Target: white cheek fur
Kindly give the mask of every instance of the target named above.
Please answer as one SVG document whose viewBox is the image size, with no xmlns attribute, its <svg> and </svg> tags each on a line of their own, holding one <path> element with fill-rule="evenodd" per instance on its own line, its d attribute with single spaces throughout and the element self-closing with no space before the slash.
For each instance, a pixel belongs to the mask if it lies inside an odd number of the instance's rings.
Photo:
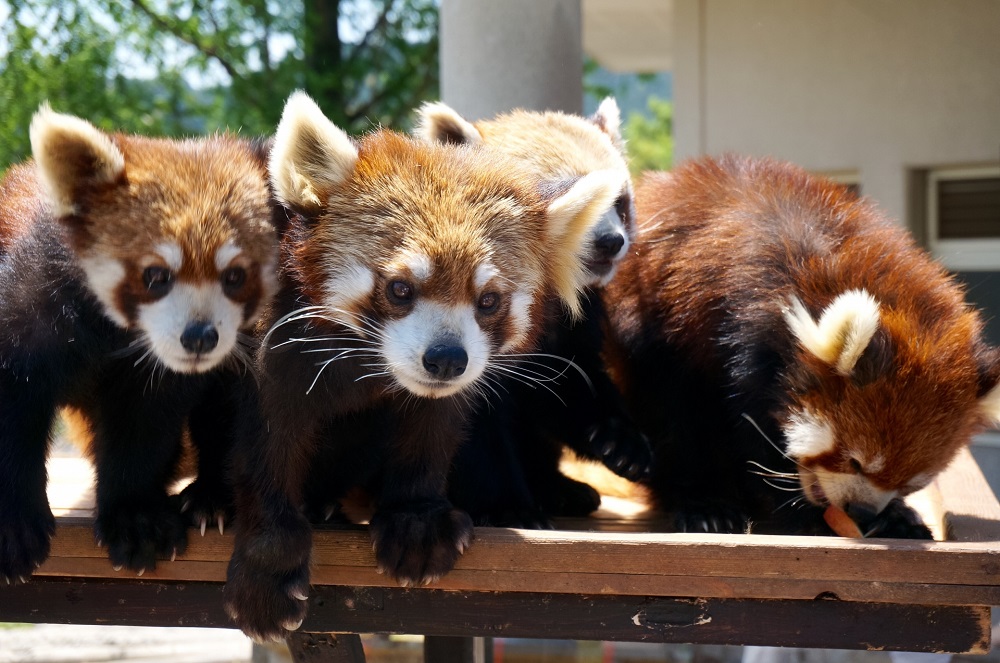
<svg viewBox="0 0 1000 663">
<path fill-rule="evenodd" d="M 399 384 L 416 395 L 427 397 L 441 397 L 453 395 L 473 384 L 483 374 L 490 354 L 489 342 L 476 321 L 473 306 L 451 306 L 424 300 L 416 303 L 410 313 L 404 317 L 385 324 L 381 350 L 390 371 Z M 443 342 L 453 343 L 464 348 L 468 356 L 468 364 L 461 375 L 445 382 L 438 380 L 424 368 L 423 357 L 428 348 Z"/>
<path fill-rule="evenodd" d="M 512 294 L 508 315 L 511 321 L 512 332 L 510 337 L 506 340 L 499 350 L 500 353 L 507 352 L 521 344 L 526 336 L 530 326 L 530 310 L 532 302 L 532 297 L 530 293 L 516 291 Z"/>
<path fill-rule="evenodd" d="M 122 328 L 129 328 L 129 320 L 117 307 L 115 292 L 125 278 L 126 272 L 124 267 L 119 261 L 105 257 L 80 258 L 80 264 L 85 273 L 89 287 L 103 306 L 105 314 L 114 322 Z"/>
<path fill-rule="evenodd" d="M 243 306 L 228 299 L 218 283 L 194 285 L 177 281 L 166 296 L 152 303 L 139 306 L 138 324 L 147 337 L 149 344 L 158 360 L 172 370 L 183 373 L 205 372 L 215 367 L 229 355 L 235 345 L 238 331 L 243 322 Z M 181 343 L 181 336 L 188 325 L 196 321 L 211 322 L 215 327 L 219 336 L 218 343 L 213 350 L 197 357 L 185 349 Z"/>
</svg>

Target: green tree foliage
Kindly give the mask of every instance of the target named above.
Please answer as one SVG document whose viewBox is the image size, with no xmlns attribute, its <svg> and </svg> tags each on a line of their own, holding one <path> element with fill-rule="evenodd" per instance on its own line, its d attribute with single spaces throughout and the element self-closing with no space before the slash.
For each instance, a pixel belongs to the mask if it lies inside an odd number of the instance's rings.
<svg viewBox="0 0 1000 663">
<path fill-rule="evenodd" d="M 672 102 L 652 97 L 648 101 L 649 117 L 638 112 L 632 112 L 623 126 L 623 137 L 626 139 L 632 173 L 636 175 L 646 170 L 665 170 L 671 168 L 673 155 Z"/>
<path fill-rule="evenodd" d="M 304 87 L 338 125 L 355 134 L 380 124 L 405 128 L 412 108 L 439 93 L 437 0 L 79 0 L 9 0 L 9 17 L 0 25 L 0 98 L 5 112 L 0 117 L 0 169 L 25 158 L 29 151 L 27 131 L 31 116 L 44 99 L 56 109 L 85 117 L 103 128 L 166 135 L 186 135 L 229 129 L 251 134 L 272 133 L 285 99 L 292 90 Z"/>
</svg>

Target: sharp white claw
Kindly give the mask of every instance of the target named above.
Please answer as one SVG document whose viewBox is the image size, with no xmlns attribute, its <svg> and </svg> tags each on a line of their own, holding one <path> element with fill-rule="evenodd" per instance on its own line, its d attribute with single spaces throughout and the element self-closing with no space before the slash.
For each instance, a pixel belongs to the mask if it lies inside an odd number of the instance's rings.
<svg viewBox="0 0 1000 663">
<path fill-rule="evenodd" d="M 300 601 L 305 601 L 308 599 L 308 595 L 300 589 L 295 588 L 297 589 L 293 589 L 290 595 L 293 598 Z"/>
<path fill-rule="evenodd" d="M 137 573 L 137 577 L 141 577 L 144 573 L 145 572 L 145 568 L 141 568 Z"/>
<path fill-rule="evenodd" d="M 324 521 L 329 521 L 333 515 L 335 511 L 335 506 L 331 505 L 326 508 L 324 516 Z"/>
<path fill-rule="evenodd" d="M 282 628 L 289 631 L 294 631 L 298 629 L 303 623 L 303 619 L 299 618 L 301 619 L 296 620 L 290 619 L 286 621 L 281 624 Z"/>
<path fill-rule="evenodd" d="M 221 536 L 224 534 L 224 518 L 222 515 L 218 515 L 217 518 L 218 530 Z"/>
<path fill-rule="evenodd" d="M 173 548 L 170 560 L 172 562 L 176 561 L 177 553 L 177 548 Z"/>
<path fill-rule="evenodd" d="M 191 500 L 186 500 L 182 505 L 180 509 L 180 513 L 184 513 L 190 508 L 191 504 Z"/>
<path fill-rule="evenodd" d="M 122 565 L 113 565 L 113 570 L 117 572 L 117 571 L 121 571 L 123 567 Z"/>
<path fill-rule="evenodd" d="M 200 533 L 202 537 L 204 537 L 206 532 L 207 526 L 207 519 L 202 518 L 200 522 Z"/>
<path fill-rule="evenodd" d="M 18 579 L 21 584 L 25 584 L 27 582 L 24 576 L 18 576 Z"/>
</svg>

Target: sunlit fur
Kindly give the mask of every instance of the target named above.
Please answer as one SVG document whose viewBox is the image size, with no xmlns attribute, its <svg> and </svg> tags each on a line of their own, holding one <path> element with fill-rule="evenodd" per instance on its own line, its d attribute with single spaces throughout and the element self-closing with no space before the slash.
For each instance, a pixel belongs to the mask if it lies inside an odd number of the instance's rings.
<svg viewBox="0 0 1000 663">
<path fill-rule="evenodd" d="M 0 436 L 0 576 L 25 578 L 48 553 L 52 522 L 45 495 L 45 459 L 50 429 L 60 407 L 71 410 L 69 434 L 92 453 L 97 469 L 97 541 L 107 547 L 112 564 L 141 572 L 184 549 L 187 524 L 165 493 L 176 471 L 184 424 L 214 449 L 199 448 L 199 467 L 216 464 L 206 472 L 207 491 L 224 491 L 221 480 L 225 442 L 216 396 L 225 380 L 240 380 L 249 367 L 249 332 L 277 285 L 277 241 L 267 180 L 264 142 L 223 135 L 195 140 L 172 140 L 106 133 L 80 118 L 55 112 L 43 104 L 30 125 L 33 160 L 10 168 L 0 187 Z M 211 330 L 198 345 L 181 337 L 192 324 Z"/>
<path fill-rule="evenodd" d="M 1000 370 L 995 351 L 984 344 L 980 316 L 964 302 L 962 288 L 897 225 L 870 203 L 836 184 L 776 161 L 728 157 L 687 162 L 670 173 L 648 173 L 637 188 L 640 230 L 637 253 L 630 257 L 608 289 L 617 346 L 616 369 L 636 415 L 652 435 L 661 460 L 651 484 L 665 508 L 683 510 L 739 509 L 758 522 L 782 516 L 779 497 L 746 468 L 749 460 L 793 494 L 818 506 L 851 504 L 877 511 L 891 500 L 925 485 L 977 431 L 996 419 L 995 387 Z M 806 522 L 806 510 L 787 514 L 797 526 Z M 776 456 L 769 439 L 788 457 Z"/>
<path fill-rule="evenodd" d="M 225 607 L 238 626 L 255 639 L 277 639 L 302 624 L 308 587 L 311 528 L 304 514 L 322 514 L 354 487 L 371 489 L 376 507 L 369 524 L 378 567 L 403 585 L 432 582 L 450 569 L 472 540 L 469 516 L 452 507 L 445 496 L 445 475 L 462 434 L 471 402 L 532 345 L 547 315 L 542 303 L 553 299 L 573 308 L 587 277 L 582 257 L 592 225 L 620 191 L 622 180 L 614 173 L 597 173 L 551 192 L 505 157 L 478 148 L 432 145 L 383 129 L 352 141 L 303 93 L 289 97 L 271 153 L 270 172 L 275 194 L 289 216 L 289 227 L 282 240 L 281 289 L 263 324 L 258 361 L 260 384 L 245 394 L 241 439 L 235 462 L 237 481 L 237 536 L 225 591 Z"/>
<path fill-rule="evenodd" d="M 591 230 L 591 245 L 587 259 L 591 285 L 604 285 L 612 278 L 620 261 L 628 252 L 635 231 L 631 187 L 620 128 L 619 112 L 614 98 L 607 98 L 601 104 L 596 114 L 589 118 L 558 112 L 537 112 L 518 110 L 474 123 L 467 121 L 453 109 L 441 102 L 427 103 L 418 110 L 415 134 L 428 142 L 482 145 L 513 158 L 541 180 L 553 182 L 582 176 L 598 170 L 608 170 L 621 173 L 623 178 L 619 206 L 609 205 L 601 219 Z M 619 233 L 623 240 L 621 248 L 612 256 L 601 254 L 593 244 L 594 240 L 610 233 Z"/>
</svg>

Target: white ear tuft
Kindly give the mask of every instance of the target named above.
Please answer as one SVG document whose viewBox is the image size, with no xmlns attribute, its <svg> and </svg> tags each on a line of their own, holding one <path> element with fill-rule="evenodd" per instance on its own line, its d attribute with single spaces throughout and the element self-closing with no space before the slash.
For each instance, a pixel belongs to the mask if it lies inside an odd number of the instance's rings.
<svg viewBox="0 0 1000 663">
<path fill-rule="evenodd" d="M 289 205 L 315 209 L 323 204 L 322 195 L 330 189 L 342 183 L 350 177 L 358 157 L 357 149 L 348 135 L 332 123 L 309 96 L 301 91 L 296 91 L 287 100 L 275 137 L 269 160 L 271 179 L 278 199 Z"/>
<path fill-rule="evenodd" d="M 590 119 L 605 133 L 611 138 L 613 143 L 622 151 L 624 143 L 621 134 L 621 120 L 620 111 L 615 99 L 609 96 L 602 101 L 594 115 Z"/>
<path fill-rule="evenodd" d="M 870 343 L 880 324 L 879 304 L 865 290 L 850 290 L 839 295 L 823 312 L 818 323 L 814 321 L 807 309 L 797 298 L 793 297 L 789 307 L 784 314 L 790 329 L 803 347 L 824 362 L 834 367 L 837 373 L 846 376 L 851 374 L 858 360 Z"/>
<path fill-rule="evenodd" d="M 418 111 L 417 125 L 414 131 L 414 135 L 425 142 L 434 143 L 469 144 L 473 145 L 482 143 L 482 136 L 475 126 L 466 120 L 452 108 L 442 102 L 430 102 L 422 105 Z"/>
<path fill-rule="evenodd" d="M 592 172 L 576 181 L 568 190 L 550 203 L 547 210 L 547 223 L 554 261 L 554 275 L 557 293 L 575 316 L 581 313 L 577 295 L 585 287 L 588 278 L 584 263 L 590 232 L 606 210 L 613 205 L 625 185 L 627 174 L 616 170 L 601 170 Z"/>
<path fill-rule="evenodd" d="M 38 176 L 50 199 L 54 214 L 59 217 L 70 216 L 78 212 L 76 204 L 81 187 L 90 184 L 107 184 L 115 181 L 124 170 L 124 158 L 121 152 L 108 136 L 88 122 L 75 116 L 58 113 L 52 110 L 47 103 L 43 103 L 33 117 L 29 131 L 33 156 L 36 163 Z"/>
<path fill-rule="evenodd" d="M 992 426 L 1000 424 L 1000 383 L 998 383 L 979 399 L 979 407 L 981 411 L 987 418 Z"/>
</svg>

